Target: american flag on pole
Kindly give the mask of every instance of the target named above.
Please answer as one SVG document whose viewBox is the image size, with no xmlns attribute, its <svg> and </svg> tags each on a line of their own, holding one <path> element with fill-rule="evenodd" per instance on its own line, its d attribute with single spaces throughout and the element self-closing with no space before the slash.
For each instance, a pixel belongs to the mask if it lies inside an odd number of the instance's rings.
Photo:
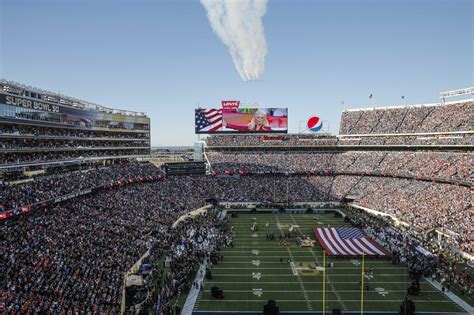
<svg viewBox="0 0 474 315">
<path fill-rule="evenodd" d="M 314 228 L 313 233 L 321 245 L 329 256 L 358 256 L 362 255 L 373 256 L 379 255 L 380 256 L 388 256 L 389 254 L 384 248 L 363 234 L 359 229 L 351 227 L 331 227 L 327 228 Z"/>
<path fill-rule="evenodd" d="M 195 133 L 204 133 L 213 132 L 221 130 L 222 126 L 222 109 L 195 109 Z"/>
</svg>

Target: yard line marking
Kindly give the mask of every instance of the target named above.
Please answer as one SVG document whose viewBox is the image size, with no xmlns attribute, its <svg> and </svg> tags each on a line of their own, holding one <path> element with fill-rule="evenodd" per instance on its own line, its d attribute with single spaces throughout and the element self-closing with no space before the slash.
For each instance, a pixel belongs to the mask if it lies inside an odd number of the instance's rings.
<svg viewBox="0 0 474 315">
<path fill-rule="evenodd" d="M 300 285 L 300 287 L 303 293 L 304 298 L 305 298 L 308 309 L 310 311 L 312 310 L 312 306 L 310 301 L 306 290 L 299 274 L 297 273 L 296 272 L 296 276 Z M 284 235 L 284 233 L 281 227 L 280 220 L 279 222 L 278 216 L 275 216 L 276 220 L 278 224 L 279 229 L 282 236 Z M 286 247 L 287 250 L 292 262 L 294 262 L 294 260 L 293 256 L 289 247 Z"/>
<path fill-rule="evenodd" d="M 298 275 L 298 273 L 296 269 L 295 263 L 294 262 L 290 262 L 291 269 L 293 273 L 293 275 Z"/>
</svg>

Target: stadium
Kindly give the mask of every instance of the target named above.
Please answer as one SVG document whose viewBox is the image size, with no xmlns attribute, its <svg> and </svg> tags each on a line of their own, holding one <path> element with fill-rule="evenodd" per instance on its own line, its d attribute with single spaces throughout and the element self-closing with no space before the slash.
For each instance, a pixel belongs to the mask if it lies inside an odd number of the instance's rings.
<svg viewBox="0 0 474 315">
<path fill-rule="evenodd" d="M 0 315 L 468 315 L 474 315 L 474 84 L 473 80 L 474 4 L 473 0 L 207 0 L 185 1 L 149 0 L 0 0 Z"/>
<path fill-rule="evenodd" d="M 473 295 L 472 271 L 473 247 L 472 240 L 473 88 L 442 93 L 440 103 L 346 110 L 342 112 L 339 134 L 304 132 L 290 135 L 285 128 L 289 117 L 286 108 L 241 108 L 239 102 L 219 109 L 195 109 L 196 134 L 209 134 L 195 143 L 194 155 L 150 155 L 150 121 L 146 114 L 113 109 L 8 81 L 1 81 L 1 213 L 2 283 L 0 307 L 4 313 L 172 314 L 383 314 L 467 314 L 472 311 Z M 451 96 L 464 96 L 463 100 L 445 101 Z M 307 130 L 319 123 L 313 119 Z"/>
</svg>

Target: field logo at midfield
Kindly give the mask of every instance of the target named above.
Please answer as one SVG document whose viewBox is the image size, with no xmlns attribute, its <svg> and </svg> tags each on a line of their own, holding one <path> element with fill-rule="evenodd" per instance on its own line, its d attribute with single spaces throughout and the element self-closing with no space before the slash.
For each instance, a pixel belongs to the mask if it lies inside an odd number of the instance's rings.
<svg viewBox="0 0 474 315">
<path fill-rule="evenodd" d="M 309 118 L 307 122 L 307 128 L 312 132 L 317 132 L 321 130 L 323 126 L 323 121 L 319 118 L 321 117 L 313 116 Z"/>
</svg>

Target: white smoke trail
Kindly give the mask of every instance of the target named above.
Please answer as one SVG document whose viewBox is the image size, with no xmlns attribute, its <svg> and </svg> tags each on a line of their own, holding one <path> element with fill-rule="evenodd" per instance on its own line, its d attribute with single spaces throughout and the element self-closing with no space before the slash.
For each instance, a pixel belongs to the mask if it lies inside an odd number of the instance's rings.
<svg viewBox="0 0 474 315">
<path fill-rule="evenodd" d="M 262 17 L 266 14 L 266 6 L 267 0 L 201 0 L 201 2 L 206 9 L 210 24 L 214 31 L 228 47 L 236 68 L 241 77 L 244 81 L 253 80 L 263 80 L 265 58 L 267 53 L 267 48 L 262 21 Z"/>
</svg>

